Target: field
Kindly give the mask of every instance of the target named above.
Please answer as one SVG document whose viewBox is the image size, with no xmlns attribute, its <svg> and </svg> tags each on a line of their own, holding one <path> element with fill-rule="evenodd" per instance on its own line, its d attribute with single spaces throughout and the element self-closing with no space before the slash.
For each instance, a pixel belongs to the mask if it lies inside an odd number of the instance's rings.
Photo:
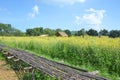
<svg viewBox="0 0 120 80">
<path fill-rule="evenodd" d="M 86 36 L 84 38 L 80 37 L 0 37 L 0 44 L 4 44 L 12 47 L 21 49 L 33 52 L 37 55 L 39 56 L 43 56 L 50 59 L 71 65 L 82 68 L 92 71 L 94 70 L 98 70 L 100 72 L 99 76 L 100 75 L 116 80 L 115 79 L 119 80 L 120 74 L 120 38 L 116 38 L 114 39 L 106 37 L 100 37 L 102 38 Z"/>
</svg>

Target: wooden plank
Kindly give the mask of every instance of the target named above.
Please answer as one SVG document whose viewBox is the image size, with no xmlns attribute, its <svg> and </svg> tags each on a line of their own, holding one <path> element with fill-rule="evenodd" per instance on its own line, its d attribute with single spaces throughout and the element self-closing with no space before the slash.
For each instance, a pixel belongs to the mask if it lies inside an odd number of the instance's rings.
<svg viewBox="0 0 120 80">
<path fill-rule="evenodd" d="M 20 59 L 15 59 L 14 62 L 16 62 L 20 61 Z"/>
<path fill-rule="evenodd" d="M 100 72 L 96 70 L 97 71 L 87 72 L 89 73 L 87 74 L 96 75 Z"/>
<path fill-rule="evenodd" d="M 13 56 L 8 56 L 7 59 L 11 59 L 15 57 Z"/>
<path fill-rule="evenodd" d="M 25 67 L 24 70 L 29 70 L 33 68 L 34 67 L 29 66 L 31 67 Z"/>
</svg>

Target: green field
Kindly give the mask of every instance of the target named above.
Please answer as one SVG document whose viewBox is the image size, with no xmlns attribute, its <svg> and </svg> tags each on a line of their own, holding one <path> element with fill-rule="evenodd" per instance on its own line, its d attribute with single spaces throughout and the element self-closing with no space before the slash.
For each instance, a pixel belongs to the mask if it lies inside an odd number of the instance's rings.
<svg viewBox="0 0 120 80">
<path fill-rule="evenodd" d="M 46 57 L 46 58 L 61 62 L 67 64 L 85 69 L 89 70 L 90 71 L 97 70 L 101 73 L 98 75 L 101 75 L 105 77 L 109 78 L 113 80 L 119 80 L 120 78 L 120 38 L 114 38 L 114 39 L 106 37 L 100 37 L 102 38 L 86 36 L 84 38 L 80 37 L 0 37 L 0 44 L 4 44 L 12 47 L 29 51 L 34 52 L 36 55 Z"/>
</svg>

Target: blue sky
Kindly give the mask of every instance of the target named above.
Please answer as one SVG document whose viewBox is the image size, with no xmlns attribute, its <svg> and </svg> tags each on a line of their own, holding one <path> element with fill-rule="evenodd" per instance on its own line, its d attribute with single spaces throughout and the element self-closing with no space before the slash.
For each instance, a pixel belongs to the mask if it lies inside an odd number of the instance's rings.
<svg viewBox="0 0 120 80">
<path fill-rule="evenodd" d="M 79 29 L 84 28 L 87 30 L 91 28 L 98 30 L 103 29 L 103 28 L 106 29 L 110 30 L 112 29 L 116 29 L 120 30 L 120 9 L 119 11 L 120 5 L 120 0 L 0 0 L 0 23 L 7 23 L 12 24 L 12 26 L 23 31 L 24 31 L 29 28 L 38 27 L 49 28 L 54 29 L 59 28 L 63 29 L 76 30 L 81 30 Z"/>
</svg>

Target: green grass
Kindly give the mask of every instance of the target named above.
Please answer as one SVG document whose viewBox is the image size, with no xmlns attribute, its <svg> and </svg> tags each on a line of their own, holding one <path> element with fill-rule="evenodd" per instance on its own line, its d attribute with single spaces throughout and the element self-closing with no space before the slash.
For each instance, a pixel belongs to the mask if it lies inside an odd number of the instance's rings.
<svg viewBox="0 0 120 80">
<path fill-rule="evenodd" d="M 119 80 L 120 74 L 120 38 L 113 39 L 105 37 L 99 38 L 95 37 L 91 37 L 85 36 L 85 38 L 79 37 L 62 38 L 58 37 L 50 37 L 46 38 L 34 37 L 5 37 L 0 40 L 1 45 L 2 44 L 5 44 L 15 48 L 17 48 L 34 52 L 35 54 L 39 56 L 43 56 L 49 59 L 55 60 L 56 61 L 63 62 L 63 63 L 71 65 L 80 67 L 81 68 L 87 69 L 91 71 L 95 70 L 99 70 L 100 74 L 98 75 L 101 75 L 105 77 L 109 78 L 113 80 Z"/>
<path fill-rule="evenodd" d="M 0 60 L 5 60 L 5 57 L 4 57 L 2 52 L 0 52 Z"/>
</svg>

